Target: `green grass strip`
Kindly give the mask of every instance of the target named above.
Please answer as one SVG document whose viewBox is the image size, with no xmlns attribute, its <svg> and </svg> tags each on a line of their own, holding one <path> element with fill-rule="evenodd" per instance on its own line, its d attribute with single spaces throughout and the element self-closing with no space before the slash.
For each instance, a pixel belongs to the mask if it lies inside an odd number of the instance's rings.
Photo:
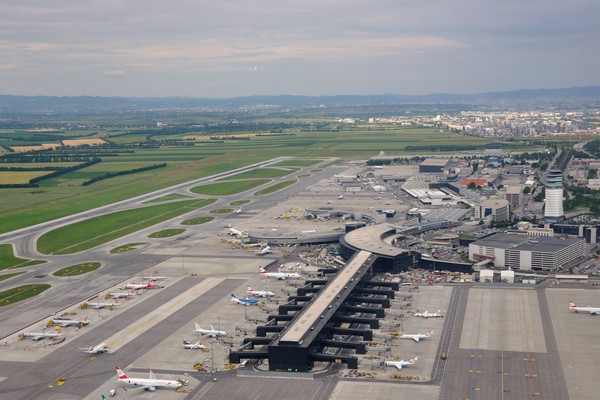
<svg viewBox="0 0 600 400">
<path fill-rule="evenodd" d="M 215 218 L 214 217 L 206 216 L 199 216 L 201 217 L 197 217 L 182 221 L 181 224 L 184 225 L 197 225 L 206 223 L 211 221 Z"/>
<path fill-rule="evenodd" d="M 79 275 L 87 273 L 95 270 L 101 267 L 101 263 L 97 262 L 90 262 L 86 263 L 83 263 L 60 269 L 53 273 L 54 276 L 65 277 Z"/>
<path fill-rule="evenodd" d="M 221 209 L 216 209 L 209 211 L 210 213 L 217 214 L 222 214 L 229 213 L 233 211 L 233 209 L 227 208 L 219 208 Z"/>
<path fill-rule="evenodd" d="M 251 189 L 269 182 L 269 179 L 259 179 L 255 180 L 222 182 L 199 186 L 189 189 L 194 193 L 204 195 L 222 196 L 235 194 L 244 192 Z"/>
<path fill-rule="evenodd" d="M 182 233 L 185 232 L 185 229 L 167 229 L 159 231 L 150 234 L 148 237 L 153 238 L 162 238 L 171 237 Z"/>
<path fill-rule="evenodd" d="M 319 163 L 324 160 L 306 159 L 294 159 L 290 160 L 282 161 L 281 162 L 270 165 L 273 167 L 305 167 L 314 165 Z"/>
<path fill-rule="evenodd" d="M 48 284 L 32 284 L 30 285 L 25 285 L 10 289 L 0 292 L 0 307 L 12 304 L 29 298 L 37 295 L 50 288 L 52 286 Z"/>
<path fill-rule="evenodd" d="M 0 270 L 30 266 L 47 262 L 43 260 L 32 260 L 19 258 L 15 256 L 14 257 L 13 248 L 11 244 L 2 244 L 0 247 Z"/>
<path fill-rule="evenodd" d="M 135 250 L 141 247 L 146 245 L 147 243 L 140 242 L 138 243 L 131 243 L 116 247 L 116 248 L 111 249 L 110 253 L 113 254 L 117 254 L 121 253 Z"/>
<path fill-rule="evenodd" d="M 251 200 L 239 200 L 231 202 L 228 204 L 232 206 L 237 206 L 247 204 L 251 202 Z"/>
<path fill-rule="evenodd" d="M 226 181 L 246 179 L 274 178 L 284 176 L 294 172 L 289 170 L 273 168 L 260 168 L 258 169 L 252 170 L 233 175 L 229 177 L 218 180 L 221 181 Z"/>
<path fill-rule="evenodd" d="M 25 271 L 23 271 L 21 272 L 12 273 L 8 274 L 0 275 L 0 281 L 3 281 L 19 275 L 25 273 Z"/>
<path fill-rule="evenodd" d="M 256 196 L 260 196 L 276 192 L 294 184 L 298 182 L 296 180 L 292 180 L 290 181 L 283 181 L 256 192 L 253 194 Z"/>
<path fill-rule="evenodd" d="M 39 238 L 37 243 L 38 251 L 44 254 L 70 254 L 90 249 L 113 240 L 197 209 L 213 203 L 216 199 L 204 199 L 202 200 L 190 200 L 164 204 L 117 212 L 97 217 L 62 227 L 46 233 Z"/>
</svg>

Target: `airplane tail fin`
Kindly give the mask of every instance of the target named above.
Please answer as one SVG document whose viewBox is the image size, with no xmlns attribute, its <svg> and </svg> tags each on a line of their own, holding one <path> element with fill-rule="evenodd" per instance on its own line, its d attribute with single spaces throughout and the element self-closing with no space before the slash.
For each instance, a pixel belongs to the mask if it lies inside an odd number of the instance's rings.
<svg viewBox="0 0 600 400">
<path fill-rule="evenodd" d="M 233 299 L 231 300 L 236 299 L 236 297 L 232 292 L 231 295 L 231 299 Z"/>
<path fill-rule="evenodd" d="M 228 228 L 233 228 L 233 225 L 230 223 L 228 223 Z"/>
<path fill-rule="evenodd" d="M 253 290 L 250 286 L 247 286 L 247 292 L 251 293 Z"/>
<path fill-rule="evenodd" d="M 185 339 L 183 339 L 183 344 L 186 345 L 191 343 L 189 342 Z"/>
<path fill-rule="evenodd" d="M 106 400 L 105 394 L 104 396 L 102 393 L 101 398 L 102 400 Z"/>
<path fill-rule="evenodd" d="M 410 363 L 413 364 L 418 360 L 418 356 L 416 357 L 415 357 L 409 360 Z"/>
<path fill-rule="evenodd" d="M 210 326 L 212 331 L 214 331 L 215 330 L 212 324 L 211 326 Z"/>
<path fill-rule="evenodd" d="M 198 331 L 202 330 L 201 326 L 197 323 L 195 323 L 195 327 L 196 331 Z"/>
<path fill-rule="evenodd" d="M 261 266 L 259 266 L 259 267 L 261 274 L 266 274 L 266 270 Z"/>
<path fill-rule="evenodd" d="M 151 368 L 149 367 L 148 366 L 149 378 L 151 380 L 156 380 L 156 377 L 153 372 Z"/>
<path fill-rule="evenodd" d="M 573 309 L 574 307 L 575 309 L 576 305 L 571 299 L 569 302 L 569 308 Z"/>
<path fill-rule="evenodd" d="M 116 366 L 117 376 L 118 374 L 119 379 L 127 379 L 128 377 L 120 368 L 119 366 Z"/>
<path fill-rule="evenodd" d="M 431 331 L 426 332 L 426 336 L 428 337 L 432 336 L 432 335 L 434 331 L 433 330 L 429 330 Z"/>
</svg>

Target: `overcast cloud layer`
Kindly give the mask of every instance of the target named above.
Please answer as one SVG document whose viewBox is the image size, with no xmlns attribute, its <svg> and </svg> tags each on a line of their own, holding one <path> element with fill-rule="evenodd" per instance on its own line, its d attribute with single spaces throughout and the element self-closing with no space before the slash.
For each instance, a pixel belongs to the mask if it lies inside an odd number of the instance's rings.
<svg viewBox="0 0 600 400">
<path fill-rule="evenodd" d="M 600 63 L 600 0 L 302 0 L 169 0 L 24 0 L 0 4 L 0 94 L 55 95 L 233 97 L 260 94 L 298 94 L 313 95 L 394 93 L 423 94 L 444 92 L 471 93 L 529 88 L 552 88 L 600 84 L 598 70 Z"/>
</svg>

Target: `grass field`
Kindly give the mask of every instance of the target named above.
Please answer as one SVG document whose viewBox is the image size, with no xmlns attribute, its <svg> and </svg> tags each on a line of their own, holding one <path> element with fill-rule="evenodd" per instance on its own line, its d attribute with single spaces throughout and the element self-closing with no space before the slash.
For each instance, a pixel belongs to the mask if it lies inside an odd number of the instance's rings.
<svg viewBox="0 0 600 400">
<path fill-rule="evenodd" d="M 148 237 L 153 238 L 163 238 L 175 236 L 185 232 L 185 229 L 166 229 L 164 230 L 158 231 L 150 234 Z"/>
<path fill-rule="evenodd" d="M 133 153 L 120 153 L 114 156 L 103 156 L 101 163 L 41 182 L 40 188 L 26 189 L 0 189 L 0 233 L 10 231 L 112 203 L 180 183 L 216 174 L 281 156 L 301 157 L 299 159 L 281 162 L 278 166 L 296 167 L 312 165 L 324 157 L 361 158 L 373 156 L 384 150 L 387 155 L 404 154 L 407 146 L 440 145 L 448 144 L 455 146 L 466 145 L 483 147 L 487 144 L 493 144 L 494 140 L 476 138 L 432 129 L 393 129 L 367 126 L 347 127 L 345 131 L 333 132 L 327 130 L 341 126 L 334 124 L 321 131 L 304 131 L 300 128 L 289 129 L 288 135 L 251 136 L 250 140 L 236 140 L 217 142 L 196 141 L 194 146 L 165 146 L 157 148 L 133 148 Z M 80 130 L 57 133 L 77 137 L 99 137 L 122 143 L 144 142 L 150 134 L 143 132 L 128 133 L 124 128 L 111 130 Z M 89 186 L 78 186 L 85 180 L 110 172 L 127 170 L 164 162 L 168 167 L 103 180 Z M 198 193 L 215 190 L 214 195 L 227 195 L 251 189 L 255 186 L 242 187 L 242 183 L 236 181 L 237 188 L 226 189 L 216 186 L 197 187 Z M 0 139 L 0 143 L 16 142 L 31 143 L 23 139 L 34 134 L 30 132 L 3 130 L 3 134 L 10 139 Z M 172 135 L 171 139 L 180 139 L 198 134 L 193 130 Z M 121 124 L 126 124 L 129 119 L 125 116 Z M 162 140 L 161 135 L 155 135 L 156 140 Z M 254 182 L 258 186 L 268 181 Z M 247 134 L 244 132 L 232 132 L 232 134 Z M 181 120 L 186 120 L 187 116 L 181 116 Z M 306 120 L 317 121 L 317 117 Z"/>
<path fill-rule="evenodd" d="M 25 285 L 10 289 L 0 292 L 0 306 L 4 306 L 12 304 L 32 297 L 37 295 L 50 288 L 52 286 L 48 284 L 33 284 L 29 285 Z"/>
<path fill-rule="evenodd" d="M 0 184 L 25 184 L 29 183 L 29 180 L 36 177 L 46 175 L 53 171 L 0 171 Z"/>
<path fill-rule="evenodd" d="M 75 265 L 68 267 L 63 268 L 58 270 L 53 273 L 54 276 L 65 277 L 80 275 L 91 272 L 101 267 L 101 263 L 97 262 L 89 262 Z"/>
<path fill-rule="evenodd" d="M 206 200 L 190 200 L 145 207 L 108 214 L 62 227 L 46 233 L 39 238 L 37 243 L 38 251 L 44 254 L 69 254 L 90 249 L 115 239 L 200 208 L 212 203 L 213 199 Z"/>
<path fill-rule="evenodd" d="M 116 254 L 131 251 L 136 250 L 148 244 L 144 243 L 140 242 L 141 243 L 131 243 L 116 247 L 116 248 L 111 249 L 110 253 L 112 254 Z"/>
<path fill-rule="evenodd" d="M 1 275 L 0 276 L 0 282 L 11 278 L 22 274 L 26 272 L 24 271 L 20 272 L 12 273 Z"/>
<path fill-rule="evenodd" d="M 0 244 L 0 270 L 15 268 L 30 266 L 44 263 L 47 261 L 41 260 L 31 260 L 19 258 L 15 256 L 13 252 L 13 248 L 11 244 Z"/>
<path fill-rule="evenodd" d="M 240 181 L 223 182 L 204 185 L 195 187 L 190 190 L 194 193 L 204 195 L 221 196 L 230 195 L 244 192 L 251 189 L 269 182 L 269 179 L 258 179 L 254 180 Z"/>
<path fill-rule="evenodd" d="M 259 196 L 268 194 L 281 190 L 298 182 L 299 181 L 293 180 L 289 180 L 291 181 L 283 181 L 256 192 L 254 194 L 255 196 Z"/>
<path fill-rule="evenodd" d="M 214 217 L 208 216 L 201 216 L 189 219 L 188 219 L 181 222 L 182 225 L 197 225 L 206 223 L 211 221 L 215 218 Z"/>
</svg>

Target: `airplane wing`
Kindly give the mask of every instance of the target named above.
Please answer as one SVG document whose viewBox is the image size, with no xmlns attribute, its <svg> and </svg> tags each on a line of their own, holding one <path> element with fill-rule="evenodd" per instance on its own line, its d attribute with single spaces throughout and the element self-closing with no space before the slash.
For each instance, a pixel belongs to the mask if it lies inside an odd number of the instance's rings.
<svg viewBox="0 0 600 400">
<path fill-rule="evenodd" d="M 419 340 L 421 339 L 417 336 L 413 337 L 413 339 L 417 342 L 421 341 Z"/>
<path fill-rule="evenodd" d="M 401 363 L 394 363 L 393 366 L 400 370 L 403 368 Z"/>
</svg>

